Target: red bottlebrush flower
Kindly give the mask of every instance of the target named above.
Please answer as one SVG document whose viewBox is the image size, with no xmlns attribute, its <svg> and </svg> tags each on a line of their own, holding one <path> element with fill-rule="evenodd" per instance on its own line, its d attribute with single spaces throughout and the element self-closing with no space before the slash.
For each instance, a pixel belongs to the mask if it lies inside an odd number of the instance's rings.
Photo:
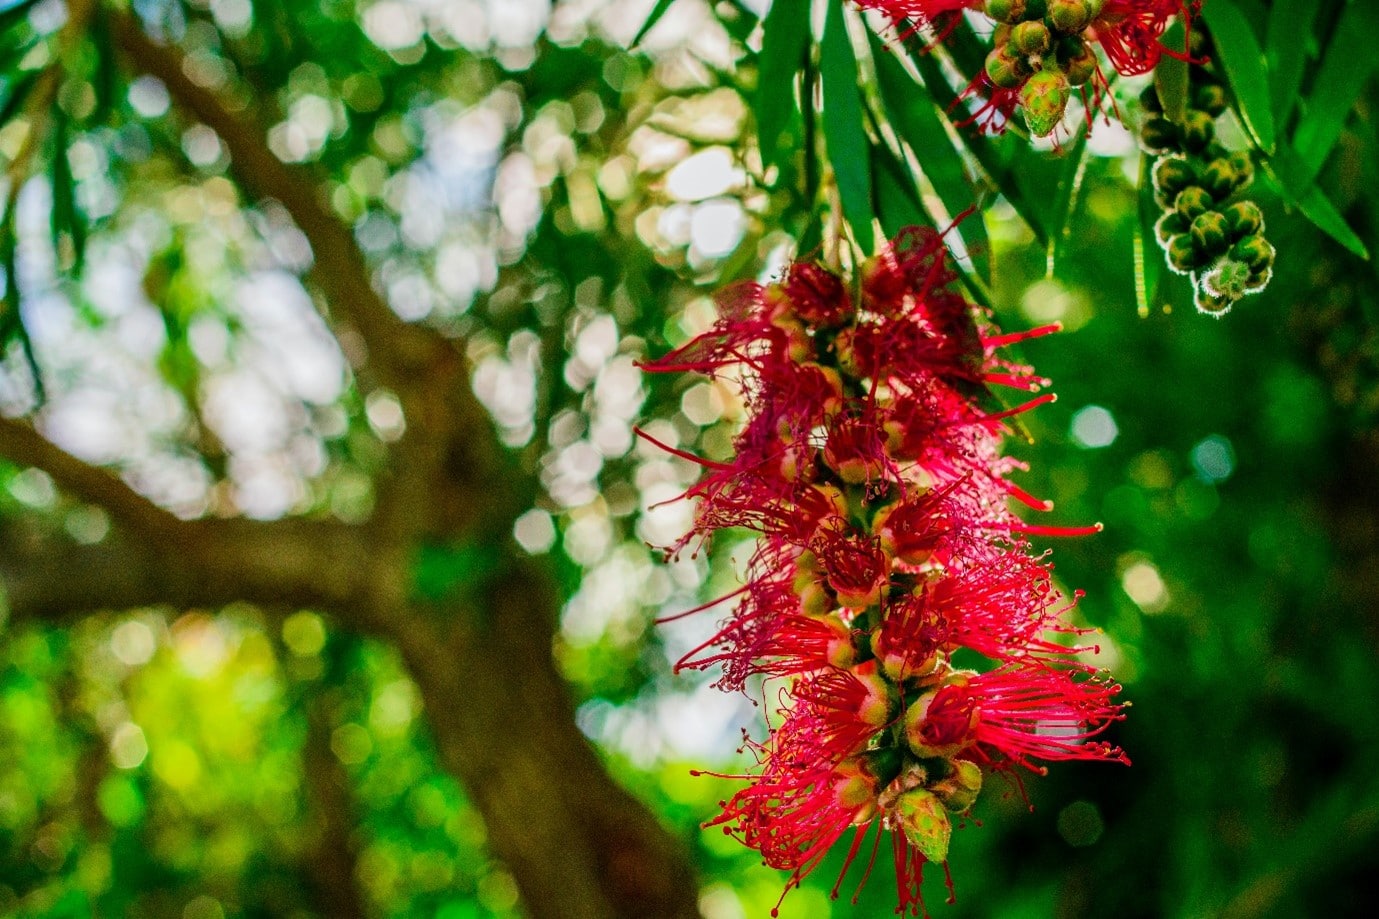
<svg viewBox="0 0 1379 919">
<path fill-rule="evenodd" d="M 1009 761 L 1042 772 L 1031 760 L 1107 760 L 1129 764 L 1129 759 L 1121 749 L 1109 743 L 1091 740 L 1123 717 L 1121 705 L 1111 701 L 1121 688 L 1116 684 L 1095 678 L 1086 668 L 1058 669 L 1041 665 L 1011 665 L 973 677 L 963 691 L 975 700 L 980 716 L 974 733 L 978 749 L 995 751 Z"/>
<path fill-rule="evenodd" d="M 880 11 L 897 24 L 907 19 L 923 25 L 934 25 L 936 20 L 945 14 L 959 12 L 969 9 L 981 9 L 984 0 L 853 0 L 859 8 Z"/>
<path fill-rule="evenodd" d="M 791 265 L 785 278 L 779 287 L 774 289 L 772 298 L 783 305 L 801 321 L 812 328 L 831 328 L 844 324 L 853 315 L 853 308 L 849 294 L 838 276 L 822 266 L 813 263 L 802 262 Z"/>
<path fill-rule="evenodd" d="M 813 550 L 819 558 L 827 584 L 833 590 L 841 606 L 860 610 L 878 604 L 890 574 L 889 560 L 875 539 L 854 534 L 844 525 L 820 526 L 812 545 Z"/>
<path fill-rule="evenodd" d="M 1187 50 L 1166 49 L 1160 41 L 1171 19 L 1178 14 L 1190 20 L 1198 4 L 1177 0 L 1107 0 L 1100 15 L 1091 23 L 1091 36 L 1099 42 L 1115 69 L 1123 75 L 1138 75 L 1152 71 L 1164 53 L 1186 58 Z"/>
<path fill-rule="evenodd" d="M 1022 523 L 1005 506 L 1011 497 L 1039 511 L 1051 508 L 1009 480 L 1020 465 L 998 449 L 1007 418 L 1052 399 L 1045 394 L 1001 410 L 988 385 L 1034 391 L 1048 384 L 1026 367 L 1000 358 L 999 348 L 1057 330 L 1052 326 L 1003 336 L 984 327 L 984 318 L 956 290 L 941 238 L 931 231 L 909 230 L 860 269 L 860 297 L 850 297 L 845 280 L 818 265 L 795 264 L 778 286 L 742 285 L 719 297 L 720 318 L 711 330 L 648 368 L 740 373 L 748 414 L 730 462 L 702 462 L 706 476 L 685 494 L 698 502 L 692 537 L 706 538 L 719 529 L 746 526 L 762 536 L 733 610 L 709 640 L 683 657 L 677 668 L 722 667 L 719 687 L 757 691 L 756 680 L 781 681 L 779 720 L 763 743 L 748 743 L 759 764 L 714 821 L 790 874 L 785 890 L 794 887 L 850 828 L 854 830 L 844 864 L 850 864 L 871 834 L 874 859 L 884 833 L 890 832 L 900 911 L 920 911 L 919 884 L 925 862 L 946 862 L 952 813 L 967 812 L 979 795 L 983 769 L 1037 768 L 1038 759 L 1126 759 L 1117 748 L 1093 739 L 1121 716 L 1114 684 L 1093 677 L 1057 633 L 1076 633 L 1059 619 L 1069 606 L 1053 590 L 1049 565 L 1032 555 L 1021 533 L 1072 534 Z M 988 672 L 955 671 L 952 657 L 960 651 L 988 659 Z"/>
</svg>

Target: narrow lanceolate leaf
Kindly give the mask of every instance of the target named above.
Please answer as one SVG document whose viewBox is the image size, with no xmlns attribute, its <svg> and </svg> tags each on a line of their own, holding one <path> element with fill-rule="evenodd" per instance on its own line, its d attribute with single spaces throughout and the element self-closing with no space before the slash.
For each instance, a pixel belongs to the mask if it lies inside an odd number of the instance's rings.
<svg viewBox="0 0 1379 919">
<path fill-rule="evenodd" d="M 1322 55 L 1307 103 L 1307 108 L 1299 122 L 1293 138 L 1293 146 L 1305 171 L 1304 175 L 1308 182 L 1317 176 L 1337 143 L 1351 112 L 1369 80 L 1379 66 L 1379 56 L 1372 45 L 1379 34 L 1379 4 L 1372 2 L 1353 2 L 1345 8 L 1333 32 L 1331 41 Z"/>
<path fill-rule="evenodd" d="M 1307 166 L 1291 148 L 1283 147 L 1278 155 L 1265 164 L 1286 200 L 1295 206 L 1316 226 L 1360 258 L 1369 259 L 1369 253 L 1365 243 L 1347 223 L 1337 208 L 1307 173 Z"/>
<path fill-rule="evenodd" d="M 1248 19 L 1233 0 L 1211 0 L 1203 6 L 1202 14 L 1213 37 L 1214 52 L 1230 86 L 1246 129 L 1259 147 L 1268 153 L 1274 153 L 1276 146 L 1275 127 L 1270 89 L 1264 54 Z"/>
<path fill-rule="evenodd" d="M 1151 170 L 1153 158 L 1142 154 L 1139 181 L 1138 208 L 1138 220 L 1135 228 L 1134 248 L 1135 289 L 1139 316 L 1147 317 L 1156 300 L 1160 280 L 1164 270 L 1164 256 L 1157 242 L 1155 231 L 1155 223 L 1161 212 L 1154 198 Z"/>
<path fill-rule="evenodd" d="M 1073 236 L 1072 230 L 1073 222 L 1087 165 L 1087 141 L 1089 132 L 1084 124 L 1078 130 L 1072 144 L 1065 149 L 1063 174 L 1059 182 L 1051 210 L 1050 239 L 1047 249 L 1047 272 L 1052 277 L 1056 264 L 1062 263 L 1067 247 Z"/>
<path fill-rule="evenodd" d="M 825 145 L 835 177 L 844 215 L 860 248 L 869 255 L 874 247 L 873 214 L 869 140 L 865 131 L 863 110 L 858 81 L 857 63 L 848 33 L 842 4 L 834 3 L 829 6 L 820 52 L 820 73 L 823 90 L 823 107 L 821 115 Z"/>
<path fill-rule="evenodd" d="M 630 46 L 634 48 L 640 44 L 647 34 L 665 14 L 675 0 L 657 0 L 656 4 L 633 39 Z"/>
<path fill-rule="evenodd" d="M 26 15 L 31 8 L 36 5 L 37 0 L 18 0 L 18 2 L 0 3 L 0 29 L 7 29 L 18 23 L 21 18 Z"/>
<path fill-rule="evenodd" d="M 957 128 L 956 133 L 962 143 L 989 178 L 993 188 L 999 190 L 1030 229 L 1040 245 L 1047 245 L 1049 236 L 1042 209 L 1035 201 L 1037 194 L 1031 183 L 1041 183 L 1048 168 L 1037 161 L 1043 156 L 1032 151 L 1027 141 L 1009 132 L 999 137 L 992 137 L 981 133 L 975 125 L 966 124 Z M 922 50 L 911 58 L 923 78 L 925 84 L 951 123 L 955 112 L 962 112 L 962 101 L 948 83 L 934 56 Z M 926 168 L 928 157 L 924 151 L 917 150 L 922 168 Z"/>
<path fill-rule="evenodd" d="M 11 118 L 18 112 L 39 78 L 41 71 L 36 70 L 19 75 L 15 78 L 6 80 L 2 104 L 0 104 L 0 126 L 7 124 Z"/>
<path fill-rule="evenodd" d="M 1189 65 L 1185 60 L 1165 54 L 1154 69 L 1154 79 L 1157 95 L 1166 117 L 1175 122 L 1181 121 L 1186 111 L 1188 99 Z M 1180 18 L 1172 23 L 1163 36 L 1162 43 L 1167 48 L 1182 49 L 1185 45 L 1185 29 Z"/>
<path fill-rule="evenodd" d="M 895 132 L 915 153 L 924 176 L 943 205 L 944 215 L 929 213 L 935 226 L 944 225 L 975 205 L 978 189 L 965 169 L 962 158 L 957 154 L 932 98 L 923 86 L 916 84 L 889 48 L 876 35 L 870 35 L 880 94 L 887 118 Z M 990 247 L 982 214 L 974 214 L 955 228 L 963 240 L 976 272 L 983 281 L 990 281 Z"/>
<path fill-rule="evenodd" d="M 1305 37 L 1310 35 L 1319 7 L 1315 0 L 1274 0 L 1269 17 L 1265 52 L 1274 106 L 1275 123 L 1277 128 L 1284 131 L 1292 113 L 1302 84 L 1308 49 Z"/>
<path fill-rule="evenodd" d="M 763 25 L 762 49 L 758 57 L 758 86 L 753 100 L 763 167 L 774 166 L 787 151 L 782 149 L 781 141 L 793 114 L 799 111 L 795 88 L 797 77 L 809 48 L 810 36 L 809 16 L 795 4 L 783 1 L 772 5 Z"/>
<path fill-rule="evenodd" d="M 877 216 L 886 237 L 896 236 L 903 227 L 915 225 L 934 226 L 932 218 L 924 209 L 916 188 L 916 181 L 908 167 L 884 144 L 876 144 L 871 147 L 872 169 Z"/>
</svg>

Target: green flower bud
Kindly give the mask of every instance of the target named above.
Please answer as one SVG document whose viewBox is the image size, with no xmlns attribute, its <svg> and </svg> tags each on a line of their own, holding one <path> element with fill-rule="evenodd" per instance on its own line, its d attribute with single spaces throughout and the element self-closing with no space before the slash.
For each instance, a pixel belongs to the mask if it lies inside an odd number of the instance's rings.
<svg viewBox="0 0 1379 919">
<path fill-rule="evenodd" d="M 929 788 L 950 812 L 961 812 L 968 810 L 977 799 L 983 784 L 983 775 L 980 768 L 976 763 L 966 760 L 952 760 L 953 771 L 945 778 Z"/>
<path fill-rule="evenodd" d="M 1254 176 L 1254 165 L 1249 153 L 1244 151 L 1240 151 L 1229 154 L 1228 159 L 1236 176 L 1234 190 L 1238 191 L 1245 188 L 1251 184 Z"/>
<path fill-rule="evenodd" d="M 1177 212 L 1170 210 L 1163 214 L 1155 223 L 1155 235 L 1162 246 L 1167 246 L 1170 240 L 1177 235 L 1188 233 L 1190 226 L 1190 222 Z"/>
<path fill-rule="evenodd" d="M 1201 185 L 1217 199 L 1223 199 L 1229 195 L 1235 187 L 1236 179 L 1235 171 L 1229 160 L 1224 158 L 1220 158 L 1210 161 L 1201 171 L 1199 177 Z"/>
<path fill-rule="evenodd" d="M 1176 154 L 1159 158 L 1155 163 L 1152 172 L 1152 177 L 1156 188 L 1166 193 L 1170 198 L 1185 188 L 1196 183 L 1197 176 L 1193 166 L 1183 157 Z"/>
<path fill-rule="evenodd" d="M 1166 118 L 1155 116 L 1147 119 L 1141 130 L 1141 138 L 1144 146 L 1150 153 L 1163 153 L 1175 151 L 1179 145 L 1178 131 L 1175 125 Z"/>
<path fill-rule="evenodd" d="M 1243 296 L 1251 273 L 1250 268 L 1243 263 L 1224 258 L 1198 278 L 1198 285 L 1201 290 L 1214 297 L 1224 298 L 1233 301 Z"/>
<path fill-rule="evenodd" d="M 1186 187 L 1176 195 L 1174 201 L 1174 209 L 1185 218 L 1191 220 L 1210 209 L 1214 203 L 1212 198 L 1206 190 L 1196 185 Z"/>
<path fill-rule="evenodd" d="M 1249 279 L 1246 284 L 1244 289 L 1247 294 L 1257 293 L 1263 290 L 1268 284 L 1272 276 L 1272 265 L 1260 269 L 1252 272 Z"/>
<path fill-rule="evenodd" d="M 1019 22 L 1025 17 L 1027 5 L 1026 0 L 986 0 L 986 11 L 987 15 L 998 22 L 1007 23 Z"/>
<path fill-rule="evenodd" d="M 1220 116 L 1227 107 L 1227 98 L 1224 88 L 1219 85 L 1208 83 L 1203 83 L 1196 88 L 1193 95 L 1193 104 L 1195 108 L 1204 111 L 1213 118 Z"/>
<path fill-rule="evenodd" d="M 1048 19 L 1055 29 L 1067 33 L 1081 32 L 1091 21 L 1091 13 L 1084 0 L 1050 0 L 1048 7 Z"/>
<path fill-rule="evenodd" d="M 1190 152 L 1200 152 L 1214 139 L 1215 133 L 1214 121 L 1211 116 L 1204 112 L 1189 110 L 1184 117 L 1179 133 L 1183 147 Z"/>
<path fill-rule="evenodd" d="M 1226 219 L 1232 235 L 1237 239 L 1260 232 L 1264 227 L 1263 214 L 1257 204 L 1248 200 L 1234 203 L 1224 208 L 1222 212 Z"/>
<path fill-rule="evenodd" d="M 1235 302 L 1231 298 L 1214 295 L 1199 287 L 1196 291 L 1194 297 L 1194 302 L 1198 311 L 1203 314 L 1215 316 L 1219 318 L 1229 311 Z"/>
<path fill-rule="evenodd" d="M 1189 48 L 1191 57 L 1197 60 L 1202 60 L 1211 56 L 1211 40 L 1205 31 L 1199 28 L 1193 28 L 1189 35 Z"/>
<path fill-rule="evenodd" d="M 1142 91 L 1139 97 L 1141 107 L 1147 112 L 1154 114 L 1161 114 L 1163 110 L 1155 85 L 1151 84 Z"/>
<path fill-rule="evenodd" d="M 1044 136 L 1053 132 L 1064 114 L 1070 95 L 1070 85 L 1066 75 L 1056 69 L 1045 69 L 1036 73 L 1027 80 L 1020 93 L 1020 101 L 1026 122 L 1031 132 L 1037 136 Z"/>
<path fill-rule="evenodd" d="M 1217 211 L 1208 211 L 1199 215 L 1192 221 L 1190 232 L 1196 249 L 1207 257 L 1211 257 L 1225 249 L 1228 239 L 1228 225 L 1225 217 Z"/>
<path fill-rule="evenodd" d="M 1026 21 L 1015 25 L 1011 30 L 1010 43 L 1021 53 L 1027 55 L 1040 55 L 1047 51 L 1050 45 L 1050 37 L 1048 29 L 1042 21 Z"/>
<path fill-rule="evenodd" d="M 894 816 L 901 827 L 907 840 L 930 862 L 941 863 L 946 861 L 951 840 L 952 824 L 942 803 L 932 792 L 922 788 L 913 788 L 900 795 L 895 805 Z"/>
<path fill-rule="evenodd" d="M 1106 0 L 1083 0 L 1088 10 L 1090 19 L 1095 19 L 1100 15 L 1105 5 Z"/>
<path fill-rule="evenodd" d="M 1255 234 L 1244 237 L 1233 246 L 1230 251 L 1231 258 L 1244 263 L 1248 265 L 1252 271 L 1259 271 L 1272 265 L 1276 254 L 1275 248 L 1263 236 Z"/>
<path fill-rule="evenodd" d="M 1024 79 L 1024 75 L 1020 72 L 1019 61 L 1007 55 L 1004 49 L 997 49 L 990 52 L 987 57 L 985 67 L 987 75 L 995 86 L 1007 89 L 1012 89 L 1020 86 Z"/>
<path fill-rule="evenodd" d="M 1188 274 L 1201 266 L 1201 260 L 1195 248 L 1190 234 L 1185 233 L 1170 238 L 1166 246 L 1166 257 L 1170 269 L 1180 274 Z"/>
<path fill-rule="evenodd" d="M 1092 79 L 1096 72 L 1097 66 L 1096 58 L 1089 45 L 1078 36 L 1066 36 L 1060 41 L 1058 58 L 1061 65 L 1067 74 L 1069 82 L 1072 86 L 1082 86 Z"/>
</svg>

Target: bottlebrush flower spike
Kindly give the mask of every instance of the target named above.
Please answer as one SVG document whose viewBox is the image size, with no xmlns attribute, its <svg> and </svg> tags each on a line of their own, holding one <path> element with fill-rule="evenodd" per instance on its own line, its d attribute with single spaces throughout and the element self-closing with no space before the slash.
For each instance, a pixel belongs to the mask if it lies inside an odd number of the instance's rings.
<svg viewBox="0 0 1379 919">
<path fill-rule="evenodd" d="M 1054 591 L 1048 562 L 1032 554 L 1023 534 L 1074 535 L 1096 528 L 1033 527 L 1006 507 L 1010 498 L 1041 512 L 1052 508 L 1010 480 L 1023 467 L 999 453 L 1007 419 L 1053 398 L 1042 394 L 1011 408 L 999 408 L 990 388 L 1036 391 L 1048 384 L 1029 368 L 999 356 L 1002 347 L 1057 330 L 1056 325 L 1003 336 L 957 291 L 941 237 L 913 227 L 860 267 L 854 291 L 846 278 L 807 260 L 791 266 L 781 283 L 737 285 L 719 296 L 720 318 L 709 331 L 647 367 L 657 371 L 735 372 L 742 380 L 749 415 L 727 463 L 704 462 L 705 476 L 685 494 L 697 503 L 694 528 L 670 553 L 723 528 L 744 527 L 761 535 L 745 584 L 731 596 L 738 604 L 709 640 L 682 658 L 677 668 L 722 668 L 721 688 L 754 691 L 764 680 L 781 701 L 767 739 L 747 742 L 757 765 L 739 778 L 746 783 L 710 822 L 761 852 L 767 864 L 790 872 L 785 890 L 793 889 L 851 829 L 843 874 L 867 845 L 865 881 L 884 837 L 889 835 L 900 912 L 922 914 L 921 880 L 926 863 L 946 863 L 953 813 L 965 813 L 979 797 L 985 771 L 1043 770 L 1042 761 L 1077 759 L 1127 762 L 1124 753 L 1099 737 L 1121 716 L 1117 685 L 1078 660 L 1077 631 L 1062 621 L 1072 604 Z M 974 671 L 954 667 L 957 652 L 987 660 Z"/>
</svg>

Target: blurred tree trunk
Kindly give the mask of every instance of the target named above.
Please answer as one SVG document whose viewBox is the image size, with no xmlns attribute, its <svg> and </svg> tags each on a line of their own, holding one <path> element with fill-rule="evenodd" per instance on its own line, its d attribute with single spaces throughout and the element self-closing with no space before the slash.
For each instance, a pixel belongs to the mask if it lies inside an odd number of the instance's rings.
<svg viewBox="0 0 1379 919">
<path fill-rule="evenodd" d="M 489 846 L 511 871 L 530 915 L 555 919 L 687 919 L 697 915 L 697 886 L 685 851 L 644 806 L 615 782 L 575 722 L 574 703 L 551 654 L 560 599 L 544 566 L 522 556 L 511 538 L 512 520 L 529 505 L 537 485 L 513 466 L 471 389 L 462 343 L 401 320 L 372 287 L 370 269 L 350 230 L 323 204 L 315 176 L 273 156 L 261 126 L 191 79 L 180 50 L 153 42 L 131 15 L 111 12 L 109 27 L 131 70 L 158 77 L 184 112 L 216 131 L 229 153 L 234 176 L 250 197 L 277 199 L 313 246 L 312 281 L 321 293 L 332 330 L 362 340 L 368 355 L 356 369 L 363 389 L 384 388 L 399 398 L 407 432 L 391 449 L 373 519 L 357 527 L 333 521 L 219 519 L 181 520 L 149 502 L 109 471 L 88 465 L 56 447 L 26 421 L 0 417 L 0 456 L 43 469 L 68 493 L 108 510 L 116 530 L 96 545 L 69 544 L 50 534 L 11 532 L 0 546 L 0 573 L 14 618 L 59 620 L 89 611 L 161 604 L 182 608 L 245 600 L 272 610 L 308 607 L 333 614 L 345 628 L 395 644 L 420 690 L 442 762 L 461 782 L 487 826 Z M 456 557 L 457 584 L 440 600 L 420 600 L 414 587 L 414 564 L 427 546 L 471 547 L 487 560 L 466 572 Z"/>
</svg>

